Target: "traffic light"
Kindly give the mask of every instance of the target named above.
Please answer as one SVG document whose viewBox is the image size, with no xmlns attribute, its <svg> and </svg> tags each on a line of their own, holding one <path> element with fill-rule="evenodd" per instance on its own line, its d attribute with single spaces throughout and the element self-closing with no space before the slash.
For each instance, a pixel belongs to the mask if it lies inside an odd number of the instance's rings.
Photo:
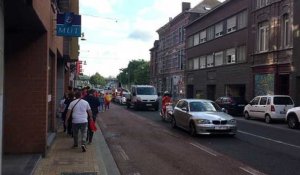
<svg viewBox="0 0 300 175">
<path fill-rule="evenodd" d="M 76 64 L 76 75 L 82 75 L 83 73 L 82 65 L 82 61 L 77 61 Z"/>
</svg>

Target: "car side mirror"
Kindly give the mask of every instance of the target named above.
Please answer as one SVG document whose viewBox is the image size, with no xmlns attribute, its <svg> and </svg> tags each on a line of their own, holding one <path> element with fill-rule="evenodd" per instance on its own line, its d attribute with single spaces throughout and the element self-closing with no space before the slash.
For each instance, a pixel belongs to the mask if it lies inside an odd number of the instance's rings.
<svg viewBox="0 0 300 175">
<path fill-rule="evenodd" d="M 224 108 L 220 109 L 222 110 L 222 112 L 226 113 L 226 109 Z"/>
<path fill-rule="evenodd" d="M 182 110 L 188 112 L 188 109 L 185 107 L 183 107 Z"/>
</svg>

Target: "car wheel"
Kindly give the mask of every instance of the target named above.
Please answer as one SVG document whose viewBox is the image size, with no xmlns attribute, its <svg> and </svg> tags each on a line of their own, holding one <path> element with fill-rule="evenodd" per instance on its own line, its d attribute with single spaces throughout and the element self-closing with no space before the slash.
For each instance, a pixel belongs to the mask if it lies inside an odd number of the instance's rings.
<svg viewBox="0 0 300 175">
<path fill-rule="evenodd" d="M 272 120 L 269 114 L 268 113 L 265 117 L 265 122 L 269 124 L 273 121 Z"/>
<path fill-rule="evenodd" d="M 191 122 L 189 127 L 189 131 L 190 135 L 194 137 L 195 135 L 196 137 L 196 128 L 194 123 L 192 122 Z"/>
<path fill-rule="evenodd" d="M 290 117 L 289 115 L 287 121 L 289 128 L 294 129 L 298 128 L 299 126 L 299 122 L 296 116 L 295 115 L 291 115 Z"/>
<path fill-rule="evenodd" d="M 244 118 L 248 120 L 250 119 L 250 116 L 248 112 L 246 111 L 244 114 Z"/>
<path fill-rule="evenodd" d="M 171 126 L 172 128 L 176 128 L 177 127 L 176 120 L 174 116 L 172 116 L 171 121 Z"/>
<path fill-rule="evenodd" d="M 136 110 L 137 112 L 138 108 L 138 107 L 135 103 L 134 106 L 134 110 Z"/>
</svg>

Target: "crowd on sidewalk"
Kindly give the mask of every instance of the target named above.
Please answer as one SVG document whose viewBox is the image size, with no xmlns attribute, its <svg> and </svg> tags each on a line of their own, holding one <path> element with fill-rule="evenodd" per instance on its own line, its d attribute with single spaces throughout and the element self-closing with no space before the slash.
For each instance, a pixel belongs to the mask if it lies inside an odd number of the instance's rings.
<svg viewBox="0 0 300 175">
<path fill-rule="evenodd" d="M 63 126 L 63 132 L 73 137 L 74 142 L 72 148 L 79 148 L 79 143 L 83 153 L 87 151 L 87 144 L 92 144 L 94 132 L 97 130 L 95 124 L 98 113 L 103 112 L 109 110 L 111 99 L 111 94 L 107 93 L 103 94 L 87 86 L 81 89 L 69 87 L 67 91 L 62 98 L 60 102 L 59 109 L 59 115 L 62 120 Z"/>
</svg>

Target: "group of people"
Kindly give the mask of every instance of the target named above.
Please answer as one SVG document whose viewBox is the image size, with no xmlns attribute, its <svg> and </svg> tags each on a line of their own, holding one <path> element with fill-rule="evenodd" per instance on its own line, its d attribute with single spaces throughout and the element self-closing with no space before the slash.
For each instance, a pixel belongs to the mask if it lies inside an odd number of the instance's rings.
<svg viewBox="0 0 300 175">
<path fill-rule="evenodd" d="M 81 138 L 80 139 L 82 152 L 86 152 L 86 143 L 91 144 L 93 139 L 94 131 L 95 131 L 91 124 L 96 122 L 96 118 L 98 113 L 109 109 L 110 101 L 111 99 L 109 93 L 102 94 L 88 87 L 81 89 L 74 89 L 70 86 L 62 99 L 60 103 L 60 111 L 63 122 L 64 133 L 65 132 L 72 136 L 74 141 L 73 148 L 79 147 L 78 143 L 79 143 L 78 136 L 80 130 L 81 134 Z"/>
</svg>

